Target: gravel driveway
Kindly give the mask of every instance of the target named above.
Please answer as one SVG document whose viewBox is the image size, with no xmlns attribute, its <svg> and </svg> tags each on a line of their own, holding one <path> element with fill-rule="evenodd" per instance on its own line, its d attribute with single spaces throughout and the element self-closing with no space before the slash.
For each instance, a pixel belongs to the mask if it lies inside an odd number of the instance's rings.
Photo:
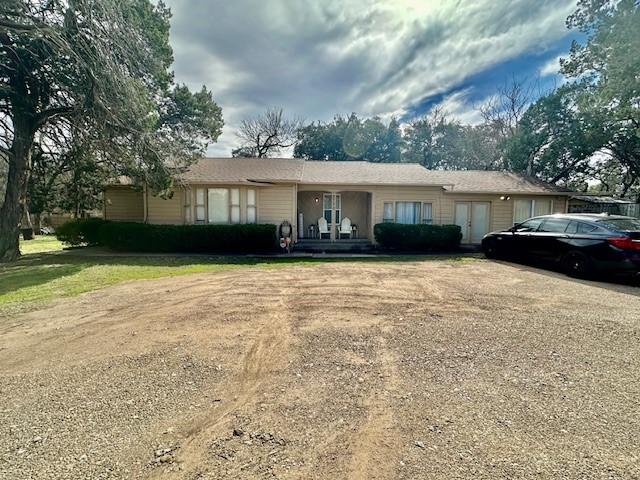
<svg viewBox="0 0 640 480">
<path fill-rule="evenodd" d="M 113 478 L 212 479 L 312 478 L 325 479 L 494 479 L 499 478 L 640 479 L 640 289 L 628 286 L 573 280 L 558 274 L 517 265 L 484 261 L 435 260 L 420 262 L 331 263 L 263 269 L 253 268 L 123 284 L 58 302 L 50 308 L 3 320 L 0 326 L 0 479 L 109 479 Z"/>
</svg>

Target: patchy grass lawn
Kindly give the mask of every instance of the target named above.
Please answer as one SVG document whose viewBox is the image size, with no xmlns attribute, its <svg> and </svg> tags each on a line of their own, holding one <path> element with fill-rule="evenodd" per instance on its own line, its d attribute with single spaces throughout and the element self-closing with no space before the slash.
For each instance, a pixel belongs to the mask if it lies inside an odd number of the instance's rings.
<svg viewBox="0 0 640 480">
<path fill-rule="evenodd" d="M 158 257 L 154 256 L 128 257 L 114 256 L 96 257 L 68 254 L 44 254 L 40 255 L 26 254 L 19 261 L 0 267 L 0 317 L 31 310 L 60 297 L 69 297 L 126 281 L 185 275 L 194 273 L 211 272 L 249 267 L 274 268 L 295 264 L 297 265 L 321 262 L 367 261 L 394 262 L 443 257 L 380 257 L 336 259 L 287 258 L 215 257 Z M 32 241 L 45 248 L 47 238 Z M 473 260 L 473 258 L 455 256 L 451 258 L 461 261 Z M 55 247 L 54 242 L 48 242 L 51 248 Z"/>
<path fill-rule="evenodd" d="M 184 258 L 120 258 L 112 257 L 100 258 L 51 255 L 29 260 L 28 255 L 20 261 L 0 269 L 0 315 L 12 314 L 33 309 L 39 305 L 60 297 L 67 297 L 127 281 L 147 279 L 237 268 L 240 264 L 228 263 L 219 263 L 206 259 L 201 260 Z"/>
<path fill-rule="evenodd" d="M 38 235 L 32 240 L 25 241 L 20 238 L 20 252 L 24 255 L 57 251 L 62 250 L 64 245 L 54 235 Z"/>
</svg>

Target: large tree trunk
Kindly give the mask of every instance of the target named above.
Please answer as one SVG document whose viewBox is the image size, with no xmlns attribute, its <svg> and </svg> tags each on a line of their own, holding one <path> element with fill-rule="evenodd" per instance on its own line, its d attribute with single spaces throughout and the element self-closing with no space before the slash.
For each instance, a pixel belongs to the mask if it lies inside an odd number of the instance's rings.
<svg viewBox="0 0 640 480">
<path fill-rule="evenodd" d="M 17 116 L 14 119 L 14 137 L 9 156 L 9 168 L 4 202 L 0 210 L 0 262 L 14 261 L 19 255 L 19 226 L 23 210 L 23 204 L 28 177 L 32 144 L 34 131 L 28 119 Z"/>
</svg>

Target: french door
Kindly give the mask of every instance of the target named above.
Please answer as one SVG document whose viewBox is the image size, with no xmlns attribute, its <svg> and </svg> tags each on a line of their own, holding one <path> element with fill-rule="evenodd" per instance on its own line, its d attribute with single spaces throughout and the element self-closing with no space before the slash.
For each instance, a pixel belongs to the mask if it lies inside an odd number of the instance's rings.
<svg viewBox="0 0 640 480">
<path fill-rule="evenodd" d="M 338 193 L 334 194 L 329 193 L 325 193 L 323 196 L 323 216 L 329 225 L 330 231 L 335 225 L 339 225 L 341 221 L 341 194 Z"/>
<path fill-rule="evenodd" d="M 455 224 L 460 226 L 462 234 L 462 243 L 479 244 L 484 236 L 489 230 L 490 202 L 455 202 Z"/>
</svg>

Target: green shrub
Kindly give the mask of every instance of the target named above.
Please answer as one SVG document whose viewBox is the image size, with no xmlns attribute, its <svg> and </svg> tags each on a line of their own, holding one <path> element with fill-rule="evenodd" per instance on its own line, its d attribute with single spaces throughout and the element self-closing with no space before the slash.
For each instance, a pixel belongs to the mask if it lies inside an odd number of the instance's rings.
<svg viewBox="0 0 640 480">
<path fill-rule="evenodd" d="M 64 223 L 55 230 L 56 237 L 62 242 L 73 246 L 77 246 L 85 244 L 93 246 L 101 244 L 100 233 L 100 229 L 106 222 L 99 218 L 87 218 L 85 219 L 75 219 Z"/>
<path fill-rule="evenodd" d="M 74 220 L 63 225 L 56 233 L 61 241 L 74 245 L 86 244 L 103 246 L 119 251 L 151 252 L 166 253 L 174 252 L 191 253 L 215 253 L 266 252 L 275 250 L 277 246 L 276 226 L 268 224 L 264 225 L 153 225 L 141 223 L 105 221 L 91 218 L 91 222 L 84 220 Z"/>
<path fill-rule="evenodd" d="M 457 225 L 413 225 L 390 223 L 382 223 L 374 225 L 374 235 L 377 242 L 382 248 L 403 251 L 444 251 L 456 249 L 459 245 L 462 236 L 460 227 Z"/>
<path fill-rule="evenodd" d="M 101 229 L 100 234 L 103 245 L 114 250 L 125 251 L 152 252 L 183 252 L 187 253 L 196 252 L 265 252 L 274 250 L 277 245 L 276 240 L 276 225 L 152 225 L 139 223 L 121 222 L 107 222 Z"/>
</svg>

